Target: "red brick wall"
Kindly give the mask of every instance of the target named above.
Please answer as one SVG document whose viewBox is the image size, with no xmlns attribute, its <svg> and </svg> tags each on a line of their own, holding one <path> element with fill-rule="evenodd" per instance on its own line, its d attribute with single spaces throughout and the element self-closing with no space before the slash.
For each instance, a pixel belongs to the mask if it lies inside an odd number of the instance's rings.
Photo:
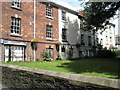
<svg viewBox="0 0 120 90">
<path fill-rule="evenodd" d="M 33 3 L 31 2 L 27 3 L 27 2 L 22 3 L 21 6 L 21 10 L 18 10 L 11 8 L 11 3 L 5 2 L 3 2 L 2 13 L 3 22 L 2 20 L 3 28 L 3 32 L 2 30 L 3 36 L 3 38 L 7 38 L 17 40 L 31 40 L 33 37 L 33 24 L 31 26 L 29 25 L 31 21 L 33 23 Z M 20 19 L 21 17 L 21 37 L 16 37 L 10 36 L 11 32 L 11 16 L 13 16 L 14 18 L 15 14 L 17 14 Z"/>
<path fill-rule="evenodd" d="M 34 10 L 33 3 L 34 2 L 22 2 L 21 6 L 21 10 L 18 10 L 11 8 L 11 3 L 5 2 L 3 2 L 2 11 L 2 24 L 3 28 L 2 32 L 3 36 L 2 38 L 14 40 L 31 41 L 33 38 L 34 32 L 33 34 L 34 28 L 34 13 L 33 8 Z M 59 37 L 58 34 L 59 36 L 58 27 L 58 10 L 57 8 L 53 6 L 53 19 L 50 19 L 46 17 L 46 5 L 43 3 L 37 3 L 36 14 L 37 14 L 36 21 L 36 38 L 39 39 L 38 49 L 37 49 L 36 53 L 36 57 L 40 57 L 42 59 L 40 55 L 41 52 L 43 52 L 43 50 L 46 50 L 46 47 L 51 46 L 54 50 L 54 59 L 56 59 L 57 55 L 57 50 L 56 52 L 55 44 L 50 44 L 52 43 L 53 43 L 57 42 Z M 11 33 L 11 16 L 15 16 L 16 13 L 20 19 L 21 17 L 21 36 L 19 37 L 15 37 L 10 35 Z M 53 27 L 52 28 L 52 41 L 47 41 L 46 38 L 46 25 L 48 24 L 51 23 Z M 27 43 L 26 54 L 26 59 L 29 59 L 30 55 L 32 55 L 31 57 L 33 58 L 33 50 L 31 48 L 31 43 L 29 42 Z M 31 25 L 30 26 L 30 21 L 33 24 Z M 49 43 L 49 44 L 46 44 L 46 42 Z M 42 42 L 44 43 L 39 43 Z"/>
</svg>

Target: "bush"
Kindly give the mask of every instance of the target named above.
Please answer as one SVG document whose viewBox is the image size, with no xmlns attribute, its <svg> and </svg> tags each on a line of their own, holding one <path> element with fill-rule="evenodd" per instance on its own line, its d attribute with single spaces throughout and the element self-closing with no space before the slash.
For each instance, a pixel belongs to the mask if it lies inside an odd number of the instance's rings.
<svg viewBox="0 0 120 90">
<path fill-rule="evenodd" d="M 120 58 L 120 50 L 116 50 L 113 52 L 115 52 L 118 58 Z"/>
<path fill-rule="evenodd" d="M 41 60 L 38 58 L 35 59 L 36 63 L 37 62 Z"/>
<path fill-rule="evenodd" d="M 61 60 L 62 59 L 59 53 L 56 59 L 57 60 Z"/>
<path fill-rule="evenodd" d="M 97 53 L 97 57 L 102 58 L 116 58 L 117 54 L 116 56 L 116 53 L 110 50 L 101 50 L 103 51 L 98 51 Z"/>
</svg>

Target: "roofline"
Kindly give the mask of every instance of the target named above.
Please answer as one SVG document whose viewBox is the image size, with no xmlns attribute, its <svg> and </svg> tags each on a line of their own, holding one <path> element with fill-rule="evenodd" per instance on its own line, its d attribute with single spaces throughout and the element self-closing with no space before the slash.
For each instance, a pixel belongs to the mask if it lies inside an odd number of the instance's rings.
<svg viewBox="0 0 120 90">
<path fill-rule="evenodd" d="M 108 23 L 108 25 L 113 25 L 111 26 L 115 27 L 115 24 L 111 23 Z"/>
<path fill-rule="evenodd" d="M 51 2 L 49 3 L 57 7 L 67 11 L 76 15 L 78 15 L 80 13 L 76 11 L 71 9 L 58 4 L 54 2 Z"/>
<path fill-rule="evenodd" d="M 69 12 L 78 16 L 82 16 L 79 14 L 80 13 L 76 11 L 69 8 L 63 6 L 54 2 L 50 0 L 47 0 L 41 3 L 49 3 L 54 6 L 60 8 Z M 36 1 L 41 2 L 39 0 Z"/>
</svg>

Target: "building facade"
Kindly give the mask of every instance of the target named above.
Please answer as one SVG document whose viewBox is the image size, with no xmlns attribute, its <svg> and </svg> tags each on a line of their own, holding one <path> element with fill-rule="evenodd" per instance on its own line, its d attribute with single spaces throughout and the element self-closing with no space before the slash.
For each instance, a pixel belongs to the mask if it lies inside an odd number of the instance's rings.
<svg viewBox="0 0 120 90">
<path fill-rule="evenodd" d="M 119 51 L 120 49 L 120 7 L 118 10 L 118 29 L 117 27 L 118 31 L 118 35 L 116 35 L 116 44 L 118 48 Z"/>
<path fill-rule="evenodd" d="M 114 49 L 116 47 L 115 42 L 115 25 L 111 23 L 109 23 L 106 27 L 106 29 L 102 30 L 98 30 L 97 34 L 98 40 L 98 41 L 102 46 L 104 48 L 110 49 Z"/>
<path fill-rule="evenodd" d="M 1 54 L 2 54 L 1 60 L 6 61 L 24 61 L 29 60 L 27 61 L 34 60 L 34 57 L 37 58 L 41 58 L 41 53 L 47 50 L 50 54 L 51 52 L 52 59 L 56 59 L 57 57 L 57 51 L 55 45 L 56 42 L 59 41 L 58 25 L 58 8 L 53 5 L 51 5 L 48 3 L 44 3 L 36 2 L 36 28 L 35 26 L 36 31 L 34 32 L 34 3 L 32 2 L 19 2 L 19 0 L 15 0 L 12 2 L 2 2 L 2 34 L 0 38 L 1 42 L 1 46 L 0 48 L 2 52 Z M 35 32 L 35 38 L 39 39 L 38 40 L 36 49 L 33 48 L 31 40 L 32 41 L 34 38 L 34 34 Z M 34 56 L 34 50 L 36 52 L 36 56 Z"/>
<path fill-rule="evenodd" d="M 5 62 L 10 61 L 32 61 L 36 59 L 37 58 L 41 58 L 39 59 L 44 60 L 44 57 L 42 56 L 45 52 L 50 56 L 51 60 L 54 60 L 58 58 L 59 55 L 62 59 L 74 59 L 84 57 L 86 56 L 89 57 L 93 56 L 93 51 L 94 41 L 93 32 L 88 30 L 82 30 L 80 27 L 80 17 L 79 12 L 70 9 L 64 6 L 57 4 L 53 2 L 25 2 L 21 2 L 21 0 L 13 0 L 13 2 L 2 2 L 2 17 L 1 31 L 0 38 L 0 60 Z M 96 45 L 101 42 L 100 40 L 106 37 L 102 37 L 108 35 L 106 34 L 105 33 L 103 36 L 99 35 L 95 36 L 95 45 Z M 112 41 L 111 41 L 109 45 L 113 45 L 114 47 L 114 40 L 113 36 L 110 36 Z M 113 35 L 114 31 L 111 31 L 112 34 L 108 34 Z M 103 44 L 104 47 L 107 44 Z M 60 44 L 58 46 L 58 43 L 62 43 Z M 110 26 L 113 27 L 115 26 Z M 107 41 L 102 41 L 105 42 Z"/>
</svg>

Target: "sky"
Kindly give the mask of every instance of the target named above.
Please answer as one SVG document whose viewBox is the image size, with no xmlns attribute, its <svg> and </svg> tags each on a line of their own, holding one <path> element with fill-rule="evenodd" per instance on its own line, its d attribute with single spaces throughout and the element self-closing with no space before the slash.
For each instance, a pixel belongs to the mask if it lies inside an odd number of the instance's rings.
<svg viewBox="0 0 120 90">
<path fill-rule="evenodd" d="M 76 0 L 50 0 L 53 1 L 59 4 L 74 10 L 78 10 L 82 8 L 80 5 L 80 1 Z"/>
</svg>

